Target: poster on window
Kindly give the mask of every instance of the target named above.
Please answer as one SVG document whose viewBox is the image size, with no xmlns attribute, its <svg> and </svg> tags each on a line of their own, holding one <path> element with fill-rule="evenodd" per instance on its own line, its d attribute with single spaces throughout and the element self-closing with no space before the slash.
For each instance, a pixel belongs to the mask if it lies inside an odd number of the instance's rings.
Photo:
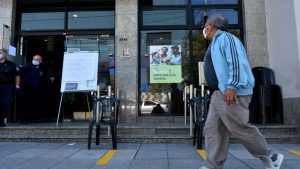
<svg viewBox="0 0 300 169">
<path fill-rule="evenodd" d="M 180 83 L 182 80 L 182 75 L 181 66 L 182 62 L 181 49 L 181 45 L 159 45 L 161 46 L 154 45 L 156 46 L 150 46 L 149 52 L 150 52 L 149 58 L 150 64 L 150 83 Z"/>
</svg>

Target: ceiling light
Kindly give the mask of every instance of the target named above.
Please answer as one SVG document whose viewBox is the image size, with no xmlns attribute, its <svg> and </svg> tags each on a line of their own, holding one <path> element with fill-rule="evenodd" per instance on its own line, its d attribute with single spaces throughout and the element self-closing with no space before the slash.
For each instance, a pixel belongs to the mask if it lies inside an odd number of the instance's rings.
<svg viewBox="0 0 300 169">
<path fill-rule="evenodd" d="M 79 16 L 77 14 L 73 14 L 73 17 L 77 18 Z"/>
</svg>

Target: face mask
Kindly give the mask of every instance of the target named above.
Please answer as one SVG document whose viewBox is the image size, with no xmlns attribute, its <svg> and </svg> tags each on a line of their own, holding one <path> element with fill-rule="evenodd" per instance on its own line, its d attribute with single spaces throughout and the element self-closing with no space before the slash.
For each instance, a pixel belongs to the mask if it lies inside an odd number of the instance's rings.
<svg viewBox="0 0 300 169">
<path fill-rule="evenodd" d="M 206 40 L 208 34 L 206 32 L 207 27 L 206 26 L 203 30 L 203 35 Z"/>
<path fill-rule="evenodd" d="M 36 66 L 40 64 L 40 62 L 36 60 L 32 60 L 32 64 Z"/>
<path fill-rule="evenodd" d="M 2 59 L 4 57 L 3 54 L 0 54 L 0 59 Z"/>
</svg>

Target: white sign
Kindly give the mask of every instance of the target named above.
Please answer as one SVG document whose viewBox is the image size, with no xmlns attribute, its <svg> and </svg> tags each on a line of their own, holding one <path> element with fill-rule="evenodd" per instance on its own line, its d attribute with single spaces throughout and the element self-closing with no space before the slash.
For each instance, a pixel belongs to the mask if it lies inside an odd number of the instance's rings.
<svg viewBox="0 0 300 169">
<path fill-rule="evenodd" d="M 98 52 L 76 52 L 72 53 L 65 53 L 64 56 L 63 69 L 61 87 L 61 92 L 65 92 L 71 91 L 69 92 L 92 91 L 96 91 L 97 89 L 98 59 Z"/>
<path fill-rule="evenodd" d="M 11 56 L 16 56 L 16 47 L 9 45 L 8 55 L 9 54 Z"/>
<path fill-rule="evenodd" d="M 206 81 L 204 73 L 204 62 L 198 62 L 198 67 L 199 81 L 199 85 L 201 86 L 202 85 L 206 85 L 207 82 Z"/>
</svg>

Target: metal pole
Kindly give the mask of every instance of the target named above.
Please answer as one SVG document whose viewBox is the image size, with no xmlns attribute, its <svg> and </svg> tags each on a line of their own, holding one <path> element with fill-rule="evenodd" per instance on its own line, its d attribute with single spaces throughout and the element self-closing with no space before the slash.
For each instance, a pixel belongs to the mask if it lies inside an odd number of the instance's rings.
<svg viewBox="0 0 300 169">
<path fill-rule="evenodd" d="M 64 93 L 63 91 L 61 94 L 61 97 L 59 106 L 57 119 L 56 126 L 58 126 L 60 114 L 61 106 Z"/>
<path fill-rule="evenodd" d="M 193 134 L 193 125 L 192 120 L 193 116 L 192 112 L 192 108 L 193 107 L 189 106 L 190 110 L 189 108 L 190 113 L 189 111 L 190 117 L 190 136 L 194 135 Z M 189 94 L 190 98 L 188 99 L 192 99 L 193 97 L 193 85 L 190 85 L 190 90 Z"/>
<path fill-rule="evenodd" d="M 99 102 L 97 102 L 96 107 L 97 105 L 96 110 L 96 116 L 95 119 L 96 117 L 96 122 L 99 122 L 99 105 L 100 107 Z M 97 89 L 97 93 L 96 97 L 97 99 L 100 98 L 100 87 L 98 84 Z"/>
<path fill-rule="evenodd" d="M 88 93 L 86 93 L 86 99 L 88 110 L 88 112 L 90 112 L 90 108 L 88 96 Z M 87 118 L 87 114 L 86 116 L 87 113 L 85 111 L 85 121 Z"/>
<path fill-rule="evenodd" d="M 111 97 L 111 87 L 109 84 L 108 89 L 108 97 Z M 109 125 L 107 129 L 109 130 L 107 130 L 108 134 L 108 136 L 111 136 L 111 128 Z M 111 106 L 110 103 L 111 105 L 110 100 L 108 104 L 109 104 L 109 108 Z M 112 113 L 111 111 L 110 113 Z"/>
<path fill-rule="evenodd" d="M 187 123 L 187 95 L 188 87 L 187 85 L 184 89 L 184 95 L 183 99 L 184 103 L 184 116 L 185 126 Z"/>
</svg>

